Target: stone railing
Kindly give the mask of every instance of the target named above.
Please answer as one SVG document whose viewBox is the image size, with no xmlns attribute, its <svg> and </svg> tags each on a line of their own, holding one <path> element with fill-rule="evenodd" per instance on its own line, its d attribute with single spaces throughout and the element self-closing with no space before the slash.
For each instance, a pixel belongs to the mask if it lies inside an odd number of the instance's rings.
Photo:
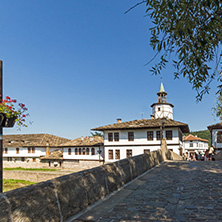
<svg viewBox="0 0 222 222">
<path fill-rule="evenodd" d="M 112 163 L 106 164 L 102 166 L 67 175 L 57 178 L 26 187 L 6 192 L 0 195 L 0 222 L 16 222 L 20 221 L 31 222 L 48 221 L 52 222 L 56 221 L 64 221 L 86 208 L 90 205 L 103 198 L 151 168 L 159 164 L 165 160 L 180 160 L 183 158 L 178 155 L 166 150 L 164 151 L 159 150 L 146 154 L 140 155 Z"/>
</svg>

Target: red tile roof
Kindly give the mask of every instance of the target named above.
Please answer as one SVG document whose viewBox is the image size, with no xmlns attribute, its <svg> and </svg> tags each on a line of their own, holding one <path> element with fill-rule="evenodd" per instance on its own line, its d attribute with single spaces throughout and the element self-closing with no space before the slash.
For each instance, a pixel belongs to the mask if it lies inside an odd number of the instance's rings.
<svg viewBox="0 0 222 222">
<path fill-rule="evenodd" d="M 186 141 L 201 141 L 208 142 L 208 140 L 200 138 L 196 136 L 194 136 L 190 134 L 187 136 L 185 136 L 183 140 Z"/>
</svg>

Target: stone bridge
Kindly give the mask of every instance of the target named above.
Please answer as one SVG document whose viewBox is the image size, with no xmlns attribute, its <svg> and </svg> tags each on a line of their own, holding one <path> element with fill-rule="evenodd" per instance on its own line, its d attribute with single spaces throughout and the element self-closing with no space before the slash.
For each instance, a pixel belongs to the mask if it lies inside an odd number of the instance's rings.
<svg viewBox="0 0 222 222">
<path fill-rule="evenodd" d="M 67 175 L 37 184 L 4 193 L 0 195 L 0 222 L 37 222 L 90 221 L 183 221 L 222 221 L 222 161 L 203 162 L 199 161 L 193 162 L 182 161 L 181 157 L 170 151 L 162 149 L 151 153 L 137 156 L 122 160 L 95 168 Z"/>
<path fill-rule="evenodd" d="M 210 161 L 206 162 L 198 161 L 189 162 L 185 161 L 168 161 L 150 170 L 141 176 L 140 176 L 116 193 L 100 203 L 71 218 L 69 221 L 96 221 L 103 222 L 132 221 L 211 221 L 213 222 L 222 221 L 222 161 Z"/>
</svg>

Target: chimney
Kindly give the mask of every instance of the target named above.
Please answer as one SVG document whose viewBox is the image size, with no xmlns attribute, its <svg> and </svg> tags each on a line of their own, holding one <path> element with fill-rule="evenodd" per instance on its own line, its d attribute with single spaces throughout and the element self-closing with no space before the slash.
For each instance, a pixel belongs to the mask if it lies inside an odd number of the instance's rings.
<svg viewBox="0 0 222 222">
<path fill-rule="evenodd" d="M 121 123 L 122 121 L 121 117 L 120 119 L 119 117 L 117 120 L 117 123 Z"/>
<path fill-rule="evenodd" d="M 151 115 L 151 119 L 155 119 L 154 115 Z"/>
</svg>

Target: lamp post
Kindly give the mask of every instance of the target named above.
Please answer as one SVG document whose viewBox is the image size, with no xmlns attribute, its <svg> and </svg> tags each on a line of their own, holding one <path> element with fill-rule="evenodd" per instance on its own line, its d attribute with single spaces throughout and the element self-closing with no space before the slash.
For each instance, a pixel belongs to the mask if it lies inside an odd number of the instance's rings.
<svg viewBox="0 0 222 222">
<path fill-rule="evenodd" d="M 161 121 L 160 132 L 160 136 L 161 144 L 162 146 L 162 141 L 164 137 L 163 135 L 164 127 L 166 120 L 166 119 L 164 116 L 162 119 L 161 117 Z"/>
<path fill-rule="evenodd" d="M 0 126 L 0 193 L 4 192 L 3 191 L 3 129 L 1 124 Z M 2 82 L 3 82 L 2 79 L 2 70 L 3 64 L 1 60 L 0 61 L 0 101 L 1 101 L 3 97 Z"/>
</svg>

